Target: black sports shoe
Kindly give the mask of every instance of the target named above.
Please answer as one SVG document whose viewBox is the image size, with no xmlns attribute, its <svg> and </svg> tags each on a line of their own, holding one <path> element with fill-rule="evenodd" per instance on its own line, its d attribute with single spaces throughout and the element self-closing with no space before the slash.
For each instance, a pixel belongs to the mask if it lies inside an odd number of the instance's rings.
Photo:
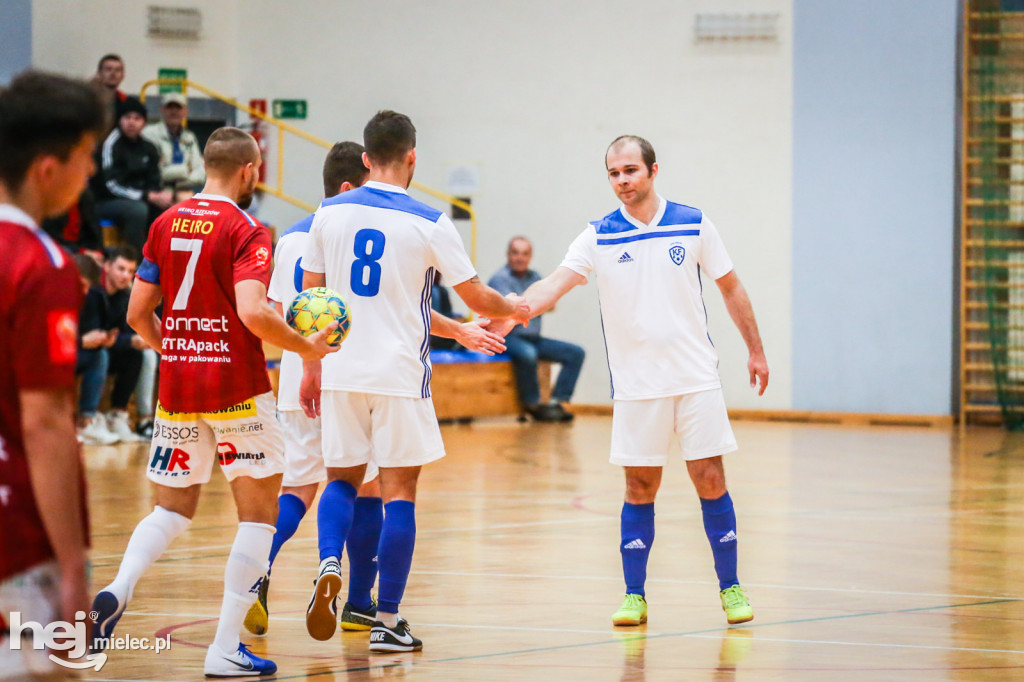
<svg viewBox="0 0 1024 682">
<path fill-rule="evenodd" d="M 346 602 L 344 606 L 340 622 L 341 630 L 350 631 L 366 631 L 371 629 L 376 620 L 377 606 L 374 600 L 370 609 L 362 610 L 356 610 L 350 602 Z"/>
<path fill-rule="evenodd" d="M 379 620 L 374 622 L 370 633 L 369 651 L 377 653 L 388 653 L 418 651 L 422 649 L 422 641 L 411 635 L 410 626 L 404 618 L 399 617 L 395 628 L 388 628 Z"/>
</svg>

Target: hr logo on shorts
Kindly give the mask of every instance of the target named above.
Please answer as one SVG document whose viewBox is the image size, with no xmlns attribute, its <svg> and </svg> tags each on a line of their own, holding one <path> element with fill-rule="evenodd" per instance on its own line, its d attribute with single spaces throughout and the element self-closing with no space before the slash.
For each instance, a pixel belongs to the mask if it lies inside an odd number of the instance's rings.
<svg viewBox="0 0 1024 682">
<path fill-rule="evenodd" d="M 182 449 L 177 448 L 157 446 L 155 450 L 149 466 L 150 470 L 162 471 L 171 476 L 186 476 L 191 474 L 189 464 L 190 455 Z"/>
</svg>

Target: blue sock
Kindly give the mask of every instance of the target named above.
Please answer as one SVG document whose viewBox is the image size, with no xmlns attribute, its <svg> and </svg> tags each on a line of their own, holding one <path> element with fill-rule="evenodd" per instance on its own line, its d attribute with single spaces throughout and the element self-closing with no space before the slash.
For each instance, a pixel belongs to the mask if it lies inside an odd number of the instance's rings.
<svg viewBox="0 0 1024 682">
<path fill-rule="evenodd" d="M 727 491 L 721 498 L 710 500 L 701 498 L 704 526 L 713 553 L 715 567 L 721 591 L 738 583 L 737 574 L 737 547 L 736 518 L 732 500 Z"/>
<path fill-rule="evenodd" d="M 395 500 L 384 505 L 385 512 L 378 551 L 379 585 L 378 611 L 386 613 L 398 613 L 398 607 L 404 593 L 411 566 L 416 534 L 415 503 L 402 500 Z"/>
<path fill-rule="evenodd" d="M 317 513 L 319 548 L 321 562 L 329 557 L 340 558 L 343 546 L 352 524 L 354 503 L 357 493 L 356 488 L 344 481 L 332 481 L 327 484 L 319 502 Z"/>
<path fill-rule="evenodd" d="M 377 575 L 377 552 L 381 536 L 383 517 L 383 503 L 380 497 L 359 497 L 355 500 L 352 528 L 346 541 L 350 571 L 348 601 L 359 611 L 369 610 L 372 606 L 371 591 Z"/>
<path fill-rule="evenodd" d="M 645 586 L 648 558 L 655 534 L 654 514 L 654 503 L 642 504 L 633 504 L 624 502 L 621 514 L 621 536 L 620 551 L 622 555 L 622 563 L 627 593 L 645 596 Z"/>
<path fill-rule="evenodd" d="M 307 510 L 305 504 L 297 496 L 290 494 L 285 494 L 278 497 L 279 511 L 276 523 L 276 529 L 273 539 L 269 559 L 269 565 L 267 573 L 269 575 L 274 561 L 281 548 L 295 533 Z"/>
</svg>

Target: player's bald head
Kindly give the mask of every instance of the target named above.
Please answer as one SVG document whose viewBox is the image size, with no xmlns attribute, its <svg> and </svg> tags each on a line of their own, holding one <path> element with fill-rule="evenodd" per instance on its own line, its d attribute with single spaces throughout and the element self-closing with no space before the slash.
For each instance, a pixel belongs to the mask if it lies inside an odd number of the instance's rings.
<svg viewBox="0 0 1024 682">
<path fill-rule="evenodd" d="M 606 169 L 608 168 L 607 159 L 610 152 L 618 152 L 628 147 L 635 145 L 639 150 L 643 161 L 649 172 L 653 172 L 653 167 L 656 162 L 656 157 L 654 149 L 650 142 L 641 137 L 633 135 L 623 135 L 613 140 L 606 151 Z"/>
<path fill-rule="evenodd" d="M 240 169 L 250 163 L 258 166 L 260 159 L 260 154 L 258 145 L 253 137 L 244 131 L 233 127 L 222 127 L 213 132 L 207 142 L 204 152 L 204 161 L 207 173 L 223 177 L 232 175 Z"/>
</svg>

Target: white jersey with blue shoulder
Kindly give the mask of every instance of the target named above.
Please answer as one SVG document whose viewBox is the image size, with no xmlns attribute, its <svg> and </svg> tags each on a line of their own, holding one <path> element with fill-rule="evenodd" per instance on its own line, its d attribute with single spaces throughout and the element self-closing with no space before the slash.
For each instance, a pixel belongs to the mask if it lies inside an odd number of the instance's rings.
<svg viewBox="0 0 1024 682">
<path fill-rule="evenodd" d="M 602 323 L 612 384 L 612 397 L 616 400 L 643 400 L 686 394 L 721 387 L 717 355 L 708 331 L 707 314 L 702 295 L 701 271 L 716 281 L 734 268 L 714 224 L 698 209 L 667 201 L 659 196 L 660 207 L 648 226 L 632 217 L 623 207 L 589 224 L 571 245 L 562 265 L 589 279 L 593 275 L 597 281 Z"/>
<path fill-rule="evenodd" d="M 326 286 L 340 293 L 352 312 L 351 331 L 338 352 L 323 358 L 322 389 L 417 398 L 429 398 L 431 369 L 429 358 L 430 296 L 435 271 L 440 271 L 450 285 L 457 285 L 477 275 L 454 224 L 445 214 L 410 197 L 403 188 L 371 180 L 361 187 L 324 200 L 314 216 L 301 266 L 305 271 L 325 273 Z"/>
<path fill-rule="evenodd" d="M 286 313 L 288 307 L 302 288 L 303 272 L 300 261 L 307 247 L 308 234 L 314 217 L 312 214 L 290 227 L 278 240 L 274 258 L 274 269 L 268 290 L 268 298 L 281 304 Z M 299 387 L 302 375 L 302 360 L 298 354 L 290 351 L 283 351 L 281 359 L 277 406 L 280 411 L 300 410 L 299 399 Z"/>
</svg>

